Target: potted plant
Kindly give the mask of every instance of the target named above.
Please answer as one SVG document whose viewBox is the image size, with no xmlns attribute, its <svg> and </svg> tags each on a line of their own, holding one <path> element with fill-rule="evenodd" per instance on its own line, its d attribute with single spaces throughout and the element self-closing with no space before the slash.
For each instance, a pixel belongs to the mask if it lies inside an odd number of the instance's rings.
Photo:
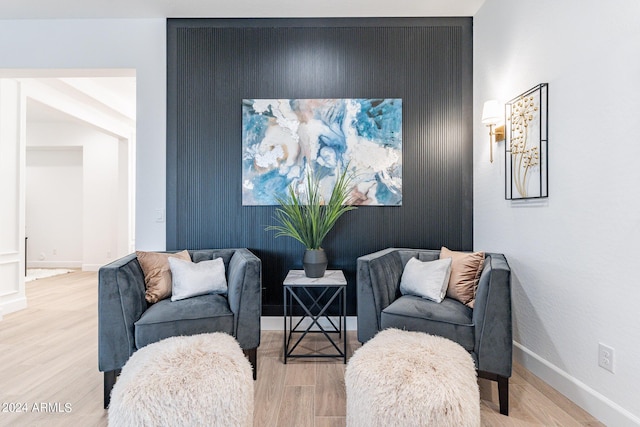
<svg viewBox="0 0 640 427">
<path fill-rule="evenodd" d="M 302 243 L 305 247 L 305 253 L 303 259 L 303 265 L 306 276 L 316 278 L 324 275 L 328 262 L 326 254 L 322 246 L 323 240 L 341 216 L 348 211 L 356 209 L 356 206 L 349 205 L 352 179 L 346 166 L 335 182 L 328 203 L 322 197 L 320 189 L 320 181 L 317 175 L 309 171 L 307 173 L 304 191 L 298 193 L 292 183 L 288 188 L 287 196 L 276 199 L 280 205 L 276 210 L 274 216 L 279 225 L 268 226 L 266 230 L 276 230 L 276 237 L 285 236 L 291 237 Z"/>
</svg>

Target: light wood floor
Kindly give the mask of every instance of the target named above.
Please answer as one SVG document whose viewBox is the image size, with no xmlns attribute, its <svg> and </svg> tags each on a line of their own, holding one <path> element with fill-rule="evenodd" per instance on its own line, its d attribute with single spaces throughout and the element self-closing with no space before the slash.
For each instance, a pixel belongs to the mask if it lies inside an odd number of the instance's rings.
<svg viewBox="0 0 640 427">
<path fill-rule="evenodd" d="M 102 407 L 102 377 L 97 368 L 97 273 L 75 272 L 65 275 L 27 283 L 28 309 L 4 316 L 0 326 L 0 426 L 107 426 L 106 412 Z M 258 353 L 258 379 L 255 383 L 255 401 L 254 426 L 324 427 L 345 425 L 344 363 L 331 359 L 293 359 L 286 366 L 282 362 L 282 332 L 264 331 Z M 480 379 L 482 426 L 603 426 L 599 422 L 520 366 L 516 365 L 510 388 L 511 410 L 509 418 L 498 413 L 496 385 Z M 316 335 L 304 345 L 309 349 L 325 347 Z M 350 354 L 360 345 L 350 331 Z M 11 413 L 2 411 L 16 410 L 15 403 L 27 413 Z M 34 405 L 42 411 L 35 412 Z"/>
</svg>

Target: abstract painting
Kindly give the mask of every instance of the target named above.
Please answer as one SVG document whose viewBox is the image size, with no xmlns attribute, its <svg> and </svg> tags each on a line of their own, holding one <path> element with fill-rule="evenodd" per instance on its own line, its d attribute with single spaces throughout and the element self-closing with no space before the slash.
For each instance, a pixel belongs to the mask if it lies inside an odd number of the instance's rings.
<svg viewBox="0 0 640 427">
<path fill-rule="evenodd" d="M 388 98 L 384 99 L 244 99 L 242 105 L 242 205 L 278 205 L 277 199 L 285 197 L 289 186 L 293 186 L 295 191 L 304 191 L 306 178 L 310 172 L 319 178 L 323 195 L 327 201 L 335 181 L 345 167 L 349 169 L 354 185 L 352 195 L 353 205 L 391 205 L 398 206 L 402 204 L 402 99 Z"/>
</svg>

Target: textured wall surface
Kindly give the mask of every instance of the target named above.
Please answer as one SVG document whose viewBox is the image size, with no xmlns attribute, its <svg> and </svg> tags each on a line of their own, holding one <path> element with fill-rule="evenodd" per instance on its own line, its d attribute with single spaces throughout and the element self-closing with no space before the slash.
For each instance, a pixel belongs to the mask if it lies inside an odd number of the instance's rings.
<svg viewBox="0 0 640 427">
<path fill-rule="evenodd" d="M 515 357 L 529 369 L 609 426 L 640 426 L 640 373 L 638 366 L 640 351 L 638 312 L 637 243 L 640 239 L 640 199 L 638 195 L 640 146 L 624 124 L 638 123 L 640 105 L 632 94 L 640 93 L 640 56 L 626 54 L 640 47 L 640 3 L 634 0 L 617 0 L 615 9 L 601 2 L 580 2 L 487 0 L 474 18 L 474 91 L 475 119 L 474 220 L 475 248 L 505 253 L 512 269 Z M 549 199 L 531 203 L 504 201 L 504 145 L 500 143 L 494 164 L 490 164 L 487 128 L 480 123 L 482 103 L 488 99 L 508 100 L 539 83 L 549 82 Z M 598 346 L 601 342 L 614 348 L 614 375 L 598 366 Z"/>
<path fill-rule="evenodd" d="M 303 246 L 289 238 L 274 239 L 273 232 L 264 231 L 265 226 L 273 224 L 273 206 L 241 206 L 241 103 L 244 98 L 403 98 L 403 205 L 399 207 L 362 207 L 345 215 L 326 239 L 324 245 L 329 257 L 329 268 L 344 268 L 348 281 L 348 312 L 355 314 L 355 265 L 358 256 L 391 246 L 438 248 L 443 245 L 456 249 L 472 249 L 472 22 L 470 18 L 406 19 L 208 20 L 168 19 L 167 186 L 167 249 L 219 247 L 248 247 L 263 260 L 263 306 L 265 315 L 279 314 L 282 303 L 282 281 L 290 268 L 301 268 Z"/>
</svg>

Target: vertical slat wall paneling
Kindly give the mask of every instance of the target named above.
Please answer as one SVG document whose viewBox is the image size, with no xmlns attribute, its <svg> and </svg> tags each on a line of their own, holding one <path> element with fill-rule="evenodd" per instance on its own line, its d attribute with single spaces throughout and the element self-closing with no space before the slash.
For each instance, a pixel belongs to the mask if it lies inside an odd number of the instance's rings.
<svg viewBox="0 0 640 427">
<path fill-rule="evenodd" d="M 301 268 L 303 246 L 288 238 L 275 239 L 273 233 L 264 231 L 264 227 L 273 223 L 274 206 L 241 206 L 241 99 L 249 98 L 403 98 L 403 206 L 362 207 L 345 215 L 326 239 L 324 245 L 330 260 L 329 268 L 343 268 L 348 280 L 348 314 L 355 315 L 355 274 L 357 257 L 387 247 L 438 248 L 443 245 L 460 250 L 472 250 L 472 18 L 349 18 L 343 19 L 168 19 L 167 249 L 226 247 L 247 247 L 256 253 L 263 261 L 263 314 L 276 315 L 282 312 L 282 281 L 290 268 Z"/>
</svg>

